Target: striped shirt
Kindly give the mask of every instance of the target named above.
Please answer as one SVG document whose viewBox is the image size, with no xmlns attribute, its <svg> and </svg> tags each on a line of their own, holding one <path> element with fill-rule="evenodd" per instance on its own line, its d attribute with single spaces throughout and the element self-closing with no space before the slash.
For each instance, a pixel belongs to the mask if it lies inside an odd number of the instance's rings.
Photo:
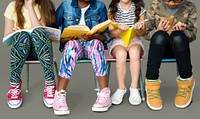
<svg viewBox="0 0 200 119">
<path fill-rule="evenodd" d="M 132 27 L 134 24 L 135 18 L 136 20 L 135 11 L 135 4 L 133 1 L 129 10 L 123 10 L 123 9 L 120 4 L 119 2 L 117 6 L 118 8 L 118 10 L 116 14 L 116 21 L 114 21 L 120 24 L 126 24 L 130 27 Z M 141 9 L 140 16 L 147 11 L 142 7 Z"/>
</svg>

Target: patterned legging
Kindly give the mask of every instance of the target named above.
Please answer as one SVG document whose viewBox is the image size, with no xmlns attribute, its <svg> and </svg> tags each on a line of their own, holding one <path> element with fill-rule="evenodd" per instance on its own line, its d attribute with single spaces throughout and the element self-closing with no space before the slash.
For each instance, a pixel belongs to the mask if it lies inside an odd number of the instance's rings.
<svg viewBox="0 0 200 119">
<path fill-rule="evenodd" d="M 64 54 L 61 60 L 59 75 L 64 78 L 70 79 L 75 67 L 76 61 L 81 58 L 86 58 L 91 59 L 94 71 L 97 77 L 98 76 L 104 76 L 107 74 L 106 59 L 105 61 L 104 51 L 104 47 L 102 42 L 98 40 L 85 41 L 79 40 L 71 40 L 66 43 L 65 46 Z"/>
<path fill-rule="evenodd" d="M 44 72 L 45 82 L 48 85 L 53 85 L 54 81 L 53 63 L 53 59 L 52 48 L 50 40 L 47 36 L 44 30 L 40 29 L 35 29 L 31 34 L 22 31 L 22 32 L 16 34 L 13 38 L 10 55 L 10 85 L 16 86 L 19 85 L 21 72 L 24 64 L 28 56 L 30 56 L 39 60 Z"/>
</svg>

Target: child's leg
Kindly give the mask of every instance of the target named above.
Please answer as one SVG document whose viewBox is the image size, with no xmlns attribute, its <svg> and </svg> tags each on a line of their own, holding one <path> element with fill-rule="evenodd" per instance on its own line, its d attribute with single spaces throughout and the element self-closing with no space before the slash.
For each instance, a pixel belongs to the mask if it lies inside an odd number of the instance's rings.
<svg viewBox="0 0 200 119">
<path fill-rule="evenodd" d="M 88 58 L 90 58 L 92 62 L 94 71 L 95 72 L 99 83 L 100 89 L 103 89 L 104 87 L 108 87 L 108 81 L 107 83 L 108 78 L 107 73 L 107 69 L 106 62 L 104 54 L 104 47 L 102 42 L 98 40 L 92 40 L 88 42 L 87 43 L 86 50 Z"/>
<path fill-rule="evenodd" d="M 55 83 L 54 78 L 53 61 L 53 57 L 52 46 L 50 40 L 44 30 L 40 29 L 36 29 L 32 32 L 31 37 L 32 35 L 32 43 L 38 58 L 42 67 L 43 67 L 45 80 L 46 85 L 54 85 Z"/>
<path fill-rule="evenodd" d="M 69 80 L 71 77 L 75 67 L 75 64 L 77 60 L 82 53 L 82 47 L 79 41 L 77 40 L 70 40 L 72 41 L 68 41 L 65 45 L 65 48 L 63 56 L 61 60 L 60 67 L 59 75 L 58 80 L 58 89 L 57 89 L 58 91 L 62 89 L 65 90 L 69 81 Z"/>
<path fill-rule="evenodd" d="M 65 48 L 63 56 L 61 60 L 60 67 L 59 75 L 58 80 L 58 85 L 57 89 L 55 93 L 55 96 L 53 104 L 54 114 L 57 115 L 65 115 L 70 113 L 70 111 L 67 105 L 66 100 L 66 91 L 65 91 L 69 82 L 69 78 L 70 79 L 75 67 L 75 64 L 77 60 L 81 54 L 82 52 L 82 48 L 80 42 L 77 40 L 70 40 L 65 44 Z"/>
<path fill-rule="evenodd" d="M 44 86 L 45 86 L 44 94 L 43 97 L 43 101 L 46 107 L 52 107 L 53 105 L 54 96 L 56 88 L 56 86 L 54 78 L 53 61 L 53 55 L 51 42 L 47 35 L 45 31 L 41 29 L 36 29 L 31 33 L 32 41 L 33 55 L 36 55 L 32 57 L 38 57 L 39 60 L 44 72 L 45 82 Z"/>
<path fill-rule="evenodd" d="M 20 76 L 22 69 L 22 68 L 29 53 L 30 47 L 30 38 L 29 34 L 24 32 L 19 32 L 21 33 L 18 33 L 14 36 L 13 37 L 12 46 L 11 44 L 10 65 L 10 86 L 9 91 L 7 95 L 7 103 L 10 108 L 16 108 L 20 107 L 22 103 L 21 88 L 21 82 Z"/>
<path fill-rule="evenodd" d="M 185 108 L 191 104 L 193 95 L 193 91 L 195 86 L 195 81 L 192 74 L 192 68 L 191 61 L 189 44 L 189 40 L 188 38 L 183 31 L 173 31 L 171 35 L 172 45 L 172 49 L 175 57 L 177 61 L 178 70 L 180 75 L 181 76 L 176 79 L 178 86 L 178 90 L 175 99 L 175 106 L 179 108 Z"/>
<path fill-rule="evenodd" d="M 165 52 L 170 40 L 168 33 L 165 31 L 156 31 L 158 32 L 154 33 L 151 39 L 149 49 L 147 66 L 146 75 L 147 80 L 145 80 L 146 90 L 147 101 L 146 101 L 149 108 L 153 110 L 161 110 L 162 108 L 162 99 L 160 95 L 160 80 L 158 80 L 159 76 L 159 70 L 162 58 L 163 58 Z"/>
<path fill-rule="evenodd" d="M 146 78 L 149 79 L 158 79 L 159 75 L 159 70 L 162 58 L 163 58 L 165 51 L 165 50 L 169 43 L 169 34 L 168 36 L 167 32 L 163 31 L 157 31 L 152 37 L 150 43 L 148 57 L 147 67 L 146 74 Z"/>
<path fill-rule="evenodd" d="M 11 71 L 10 78 L 10 85 L 14 86 L 18 86 L 20 81 L 20 77 L 22 69 L 22 68 L 29 53 L 30 47 L 30 38 L 29 34 L 25 32 L 22 32 L 17 34 L 13 37 L 13 41 L 11 47 L 10 54 L 11 52 L 10 57 L 10 73 Z"/>
<path fill-rule="evenodd" d="M 128 52 L 129 52 L 130 60 L 130 68 L 131 76 L 132 80 L 131 85 L 129 89 L 130 89 L 130 93 L 129 100 L 130 104 L 135 105 L 139 105 L 141 103 L 141 99 L 140 94 L 138 88 L 138 83 L 140 71 L 140 65 L 141 61 L 140 59 L 143 52 L 143 50 L 141 46 L 142 45 L 136 44 L 134 44 L 130 46 Z"/>
<path fill-rule="evenodd" d="M 136 88 L 138 87 L 138 83 L 140 72 L 141 57 L 142 59 L 144 56 L 144 51 L 145 53 L 144 47 L 142 43 L 140 38 L 139 37 L 135 37 L 131 42 L 128 48 L 128 50 L 130 61 L 130 70 L 132 81 L 131 86 L 132 88 Z"/>
<path fill-rule="evenodd" d="M 125 83 L 126 67 L 127 54 L 127 50 L 124 46 L 118 45 L 114 47 L 112 51 L 112 53 L 111 51 L 113 57 L 116 58 L 116 69 L 118 84 L 118 88 L 124 90 L 126 88 Z"/>
<path fill-rule="evenodd" d="M 190 53 L 189 40 L 185 34 L 184 32 L 180 31 L 174 31 L 173 33 L 172 31 L 171 37 L 172 41 L 171 43 L 173 52 L 175 57 L 177 61 L 178 70 L 181 78 L 190 78 L 192 75 L 192 71 L 191 58 Z"/>
<path fill-rule="evenodd" d="M 103 111 L 107 111 L 111 105 L 110 93 L 110 89 L 108 87 L 108 80 L 107 69 L 106 62 L 104 54 L 104 47 L 102 42 L 98 40 L 90 40 L 92 41 L 88 41 L 86 45 L 84 50 L 86 50 L 86 56 L 91 59 L 93 66 L 94 71 L 96 74 L 100 88 L 100 90 L 98 94 L 97 92 L 97 97 L 96 101 L 93 106 L 92 109 L 94 111 L 102 112 Z"/>
<path fill-rule="evenodd" d="M 131 46 L 129 50 L 130 62 L 130 71 L 132 80 L 131 87 L 133 88 L 137 88 L 138 86 L 138 82 L 140 71 L 140 65 L 141 61 L 140 63 L 140 58 L 142 50 L 141 46 L 136 44 L 135 44 Z"/>
</svg>

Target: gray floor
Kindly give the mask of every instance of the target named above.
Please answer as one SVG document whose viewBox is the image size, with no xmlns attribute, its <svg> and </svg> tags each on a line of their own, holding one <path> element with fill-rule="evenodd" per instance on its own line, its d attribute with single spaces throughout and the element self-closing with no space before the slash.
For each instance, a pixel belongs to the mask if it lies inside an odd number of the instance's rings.
<svg viewBox="0 0 200 119">
<path fill-rule="evenodd" d="M 7 101 L 6 94 L 8 92 L 9 66 L 9 49 L 2 44 L 0 44 L 0 55 L 1 59 L 0 68 L 0 75 L 1 79 L 0 88 L 0 119 L 27 119 L 25 118 L 33 119 L 37 118 L 38 119 L 76 119 L 113 119 L 144 118 L 165 118 L 172 118 L 183 119 L 194 118 L 199 115 L 200 101 L 199 89 L 200 85 L 199 76 L 200 78 L 199 67 L 199 62 L 200 58 L 199 53 L 200 50 L 199 45 L 200 45 L 199 40 L 200 35 L 198 35 L 197 40 L 191 44 L 192 59 L 194 76 L 196 81 L 196 87 L 194 93 L 193 99 L 193 103 L 189 107 L 185 109 L 177 109 L 174 105 L 174 99 L 176 92 L 177 88 L 175 79 L 176 77 L 176 64 L 162 64 L 160 74 L 160 79 L 162 80 L 161 89 L 161 94 L 163 98 L 163 109 L 160 111 L 152 111 L 147 107 L 145 102 L 138 106 L 131 106 L 128 101 L 129 91 L 126 95 L 122 104 L 118 106 L 112 106 L 108 112 L 102 113 L 96 113 L 91 111 L 91 108 L 96 98 L 96 92 L 92 89 L 94 89 L 94 82 L 92 73 L 92 68 L 91 64 L 78 64 L 73 75 L 68 88 L 67 89 L 67 99 L 68 105 L 71 111 L 71 114 L 66 116 L 54 116 L 52 108 L 45 108 L 42 101 L 43 89 L 43 74 L 40 65 L 31 65 L 30 84 L 30 92 L 25 94 L 25 84 L 26 86 L 25 77 L 25 66 L 22 73 L 23 85 L 22 89 L 23 99 L 23 104 L 20 108 L 15 110 L 8 108 L 6 101 Z M 0 34 L 2 39 L 3 33 L 4 23 L 3 14 L 5 9 L 7 5 L 11 0 L 7 1 L 1 1 L 0 13 L 2 18 L 0 21 Z M 115 63 L 113 63 L 111 69 L 110 87 L 113 93 L 117 87 L 117 84 L 115 70 Z M 58 58 L 57 63 L 59 62 L 61 55 L 58 51 L 58 44 L 54 44 L 54 55 Z M 142 66 L 143 78 L 145 73 L 146 67 L 146 61 L 147 57 L 146 57 L 142 62 Z M 131 73 L 127 72 L 126 83 L 128 88 L 130 85 L 130 74 Z M 144 40 L 145 48 L 148 49 L 149 42 Z M 54 0 L 56 6 L 63 0 Z M 150 0 L 145 0 L 147 8 L 148 7 Z M 199 4 L 198 0 L 193 0 L 198 6 Z M 107 5 L 110 1 L 103 0 Z M 197 11 L 200 11 L 199 7 Z M 129 69 L 129 67 L 126 68 Z"/>
</svg>

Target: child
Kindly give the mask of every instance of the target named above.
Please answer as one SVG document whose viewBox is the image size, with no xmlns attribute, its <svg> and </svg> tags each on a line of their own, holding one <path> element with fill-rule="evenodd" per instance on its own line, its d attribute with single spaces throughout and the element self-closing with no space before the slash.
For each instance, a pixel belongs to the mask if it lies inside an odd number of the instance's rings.
<svg viewBox="0 0 200 119">
<path fill-rule="evenodd" d="M 144 4 L 143 0 L 112 0 L 109 6 L 109 13 L 108 15 L 110 19 L 111 19 L 118 24 L 118 29 L 114 29 L 110 24 L 109 30 L 111 36 L 114 37 L 112 44 L 111 43 L 110 53 L 115 59 L 116 57 L 116 68 L 118 84 L 118 88 L 111 98 L 113 104 L 119 104 L 122 102 L 124 95 L 127 91 L 125 84 L 126 66 L 126 62 L 127 58 L 130 58 L 130 67 L 131 77 L 132 81 L 129 90 L 130 90 L 129 103 L 133 105 L 138 105 L 141 103 L 141 99 L 140 94 L 138 88 L 138 82 L 140 71 L 140 59 L 144 57 L 144 53 L 145 51 L 140 36 L 141 36 L 145 33 L 144 22 L 146 10 L 144 8 Z M 133 25 L 137 33 L 136 37 L 135 37 L 131 40 L 129 45 L 126 47 L 124 42 L 123 41 L 119 36 L 122 32 L 126 31 L 129 27 L 133 27 Z"/>
<path fill-rule="evenodd" d="M 10 89 L 8 93 L 8 98 L 7 103 L 10 108 L 16 108 L 20 107 L 22 103 L 21 88 L 22 82 L 20 76 L 23 66 L 27 58 L 30 59 L 39 59 L 44 70 L 45 84 L 44 82 L 45 87 L 43 99 L 44 103 L 47 107 L 52 107 L 53 103 L 55 88 L 54 74 L 53 69 L 53 59 L 52 48 L 50 40 L 42 29 L 35 29 L 30 35 L 25 32 L 20 32 L 13 36 L 13 40 L 11 45 L 10 64 Z M 15 0 L 8 5 L 4 14 L 5 18 L 5 22 L 4 37 L 14 31 L 21 29 L 30 29 L 37 26 L 52 26 L 55 21 L 55 6 L 51 0 Z"/>
<path fill-rule="evenodd" d="M 146 75 L 146 82 L 145 80 L 146 85 L 147 103 L 150 109 L 155 110 L 162 110 L 162 99 L 160 95 L 160 84 L 161 82 L 159 78 L 159 70 L 162 58 L 175 58 L 177 63 L 178 71 L 179 75 L 176 79 L 178 86 L 178 90 L 175 99 L 175 106 L 179 108 L 183 108 L 187 107 L 191 103 L 193 90 L 195 85 L 195 82 L 193 77 L 191 61 L 190 50 L 189 43 L 196 39 L 197 27 L 197 11 L 195 5 L 191 1 L 187 0 L 153 0 L 150 8 L 148 12 L 147 16 L 149 20 L 146 27 L 147 29 L 147 39 L 151 40 L 150 43 L 148 59 Z"/>
<path fill-rule="evenodd" d="M 93 35 L 88 35 L 84 34 L 82 37 L 86 40 L 79 40 L 74 37 L 66 38 L 61 40 L 60 51 L 65 51 L 61 60 L 60 69 L 58 80 L 58 87 L 55 94 L 54 102 L 53 107 L 55 115 L 65 115 L 70 113 L 69 109 L 66 102 L 66 89 L 75 67 L 76 61 L 81 58 L 87 58 L 91 59 L 93 66 L 95 72 L 100 86 L 100 91 L 97 96 L 97 99 L 92 108 L 93 111 L 107 111 L 111 105 L 110 93 L 110 89 L 108 88 L 107 77 L 107 70 L 106 63 L 104 55 L 104 47 L 103 43 L 109 38 L 108 31 L 101 33 L 98 32 Z M 86 25 L 91 28 L 96 25 L 107 20 L 107 13 L 106 6 L 101 2 L 97 0 L 69 0 L 62 3 L 58 8 L 56 12 L 57 14 L 56 22 L 56 26 L 61 28 L 65 28 L 71 25 L 75 25 L 79 24 L 82 25 Z"/>
</svg>

